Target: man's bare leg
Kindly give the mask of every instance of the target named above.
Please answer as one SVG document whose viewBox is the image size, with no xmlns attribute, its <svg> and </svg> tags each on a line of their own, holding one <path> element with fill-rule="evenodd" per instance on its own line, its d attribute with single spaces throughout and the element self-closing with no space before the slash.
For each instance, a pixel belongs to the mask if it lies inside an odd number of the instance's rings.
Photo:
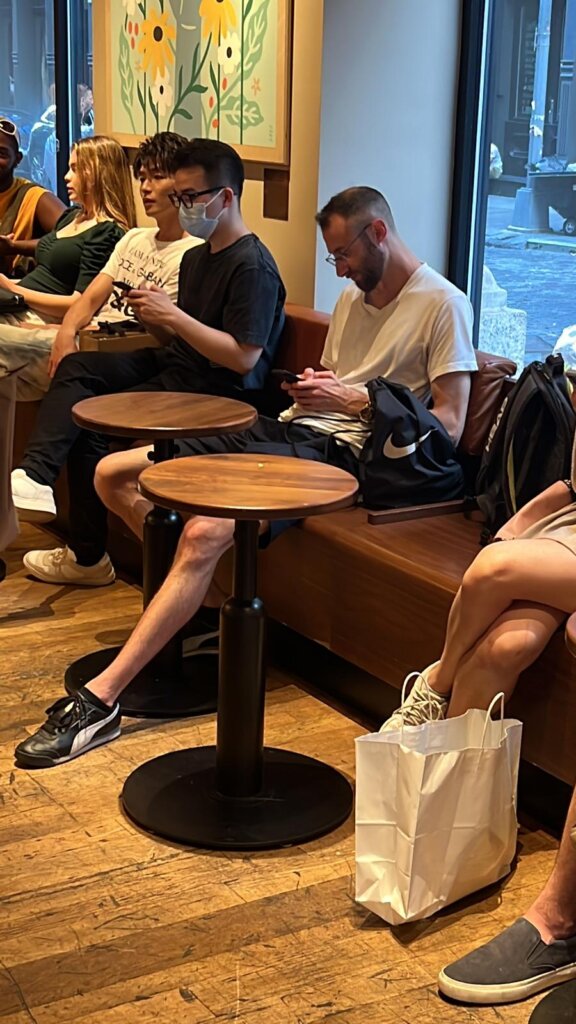
<svg viewBox="0 0 576 1024">
<path fill-rule="evenodd" d="M 95 489 L 103 504 L 121 518 L 137 537 L 142 541 L 144 521 L 147 514 L 153 506 L 138 490 L 138 479 L 143 470 L 152 465 L 148 456 L 153 449 L 148 446 L 115 453 L 104 457 L 97 466 L 94 478 Z"/>
<path fill-rule="evenodd" d="M 100 498 L 107 508 L 119 516 L 139 539 L 143 539 L 144 520 L 153 505 L 138 491 L 138 480 L 142 471 L 150 465 L 149 455 L 153 449 L 149 447 L 142 447 L 109 455 L 100 461 L 95 472 L 95 488 Z M 226 596 L 215 580 L 211 582 L 203 603 L 208 607 L 219 608 Z"/>
<path fill-rule="evenodd" d="M 86 685 L 86 689 L 93 693 L 105 704 L 113 705 L 125 688 L 137 674 L 186 623 L 198 610 L 210 585 L 215 568 L 221 556 L 233 542 L 234 520 L 196 517 L 186 522 L 178 547 L 173 566 L 162 586 L 149 604 L 128 640 L 110 666 Z"/>
<path fill-rule="evenodd" d="M 539 896 L 524 915 L 538 930 L 543 940 L 548 943 L 558 940 L 576 936 L 576 848 L 570 834 L 576 826 L 576 788 L 572 796 L 557 858 L 551 875 Z"/>
</svg>

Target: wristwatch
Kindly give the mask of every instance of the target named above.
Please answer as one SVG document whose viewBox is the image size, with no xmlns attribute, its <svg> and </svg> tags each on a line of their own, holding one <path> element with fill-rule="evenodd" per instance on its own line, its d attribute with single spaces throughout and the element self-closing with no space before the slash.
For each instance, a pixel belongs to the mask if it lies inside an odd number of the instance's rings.
<svg viewBox="0 0 576 1024">
<path fill-rule="evenodd" d="M 361 423 L 368 426 L 372 425 L 374 413 L 373 408 L 370 402 L 368 402 L 360 409 L 358 413 L 358 417 Z"/>
</svg>

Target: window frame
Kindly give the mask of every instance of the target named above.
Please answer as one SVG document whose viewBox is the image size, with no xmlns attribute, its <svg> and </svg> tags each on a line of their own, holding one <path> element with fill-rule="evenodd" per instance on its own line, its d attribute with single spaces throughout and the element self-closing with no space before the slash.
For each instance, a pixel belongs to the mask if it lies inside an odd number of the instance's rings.
<svg viewBox="0 0 576 1024">
<path fill-rule="evenodd" d="M 461 42 L 454 145 L 453 195 L 449 237 L 448 276 L 470 299 L 475 313 L 473 343 L 477 348 L 479 329 L 488 191 L 484 184 L 488 179 L 490 144 L 488 128 L 491 122 L 493 92 L 490 88 L 494 64 L 494 0 L 463 0 L 461 12 Z M 470 111 L 479 111 L 478 118 L 471 118 Z M 484 160 L 480 160 L 480 154 L 484 154 Z"/>
</svg>

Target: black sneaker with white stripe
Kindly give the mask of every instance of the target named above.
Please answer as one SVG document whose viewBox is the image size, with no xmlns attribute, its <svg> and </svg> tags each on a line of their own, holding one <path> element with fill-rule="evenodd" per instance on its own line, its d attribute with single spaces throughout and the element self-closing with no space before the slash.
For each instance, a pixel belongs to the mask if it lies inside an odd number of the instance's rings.
<svg viewBox="0 0 576 1024">
<path fill-rule="evenodd" d="M 16 747 L 15 758 L 19 766 L 31 768 L 53 767 L 71 760 L 93 748 L 117 738 L 120 734 L 121 711 L 118 702 L 110 708 L 83 686 L 74 696 L 66 696 L 60 699 L 47 710 L 47 720 L 35 733 Z"/>
</svg>

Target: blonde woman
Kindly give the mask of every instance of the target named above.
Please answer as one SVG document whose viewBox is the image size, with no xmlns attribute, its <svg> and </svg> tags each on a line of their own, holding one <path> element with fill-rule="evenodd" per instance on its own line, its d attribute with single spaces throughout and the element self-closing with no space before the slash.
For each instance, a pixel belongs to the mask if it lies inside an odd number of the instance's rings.
<svg viewBox="0 0 576 1024">
<path fill-rule="evenodd" d="M 106 263 L 115 246 L 126 231 L 135 225 L 136 217 L 129 163 L 121 146 L 114 140 L 101 135 L 80 140 L 72 148 L 66 182 L 72 208 L 63 213 L 52 231 L 39 240 L 36 250 L 36 268 L 17 283 L 0 273 L 0 287 L 22 298 L 27 306 L 21 311 L 0 315 L 0 375 L 18 369 L 17 394 L 18 399 L 31 400 L 40 397 L 49 386 L 48 355 L 59 324 L 68 310 Z"/>
</svg>

